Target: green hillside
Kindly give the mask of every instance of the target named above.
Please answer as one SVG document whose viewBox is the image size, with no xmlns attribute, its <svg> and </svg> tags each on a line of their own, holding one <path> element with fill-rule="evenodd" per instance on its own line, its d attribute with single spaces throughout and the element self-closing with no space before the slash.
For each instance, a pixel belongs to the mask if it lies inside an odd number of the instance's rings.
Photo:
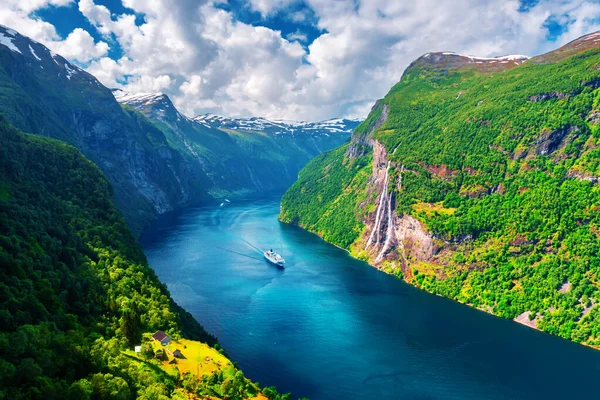
<svg viewBox="0 0 600 400">
<path fill-rule="evenodd" d="M 521 63 L 472 59 L 446 53 L 433 53 L 423 56 L 408 67 L 402 78 L 374 108 L 368 119 L 355 130 L 351 144 L 321 156 L 309 163 L 282 201 L 281 220 L 298 224 L 415 285 L 506 318 L 517 319 L 536 328 L 588 345 L 600 346 L 600 311 L 593 305 L 600 300 L 600 218 L 598 211 L 600 204 L 600 131 L 600 52 L 593 35 L 578 40 L 554 52 Z M 378 186 L 388 160 L 390 164 L 389 185 L 384 186 L 393 211 L 391 246 L 385 247 L 383 239 L 375 243 L 379 256 L 369 246 L 382 186 Z M 383 153 L 372 152 L 379 144 L 383 145 Z M 386 226 L 380 230 L 385 239 Z M 371 174 L 380 170 L 379 178 Z M 372 165 L 376 154 L 378 165 Z"/>
<path fill-rule="evenodd" d="M 113 202 L 110 185 L 97 167 L 72 146 L 55 140 L 22 133 L 12 128 L 2 119 L 0 123 L 0 271 L 0 399 L 87 399 L 91 398 L 132 399 L 189 398 L 190 394 L 233 399 L 252 398 L 260 390 L 229 362 L 215 368 L 202 377 L 180 373 L 170 365 L 163 367 L 160 361 L 144 360 L 134 355 L 132 349 L 156 330 L 165 330 L 174 340 L 184 338 L 216 345 L 216 339 L 210 335 L 186 312 L 174 303 L 167 290 L 148 266 L 142 251 Z M 215 358 L 223 356 L 205 346 L 203 352 Z M 202 346 L 187 339 L 189 349 Z"/>
</svg>

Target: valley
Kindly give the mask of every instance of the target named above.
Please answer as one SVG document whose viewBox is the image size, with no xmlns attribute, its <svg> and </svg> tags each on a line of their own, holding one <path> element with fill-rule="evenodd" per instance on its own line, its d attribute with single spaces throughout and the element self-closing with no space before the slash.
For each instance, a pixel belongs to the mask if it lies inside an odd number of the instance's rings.
<svg viewBox="0 0 600 400">
<path fill-rule="evenodd" d="M 365 2 L 335 3 L 335 14 L 353 10 L 343 24 L 347 38 L 326 30 L 332 17 L 317 16 L 316 4 L 282 2 L 296 10 L 270 12 L 255 7 L 283 7 L 264 3 L 211 2 L 200 5 L 184 2 L 82 2 L 13 2 L 0 8 L 0 33 L 0 399 L 236 400 L 415 399 L 542 399 L 596 396 L 595 378 L 600 371 L 600 149 L 600 31 L 579 37 L 572 32 L 598 30 L 596 18 L 574 27 L 575 14 L 553 15 L 543 2 L 506 4 L 512 31 L 521 15 L 535 10 L 544 30 L 527 36 L 541 55 L 530 57 L 518 54 L 481 57 L 431 49 L 430 35 L 410 36 L 414 25 L 388 21 L 399 9 L 369 8 Z M 452 42 L 458 50 L 479 49 L 492 56 L 522 43 L 502 40 L 505 28 L 481 43 L 436 31 L 439 46 Z M 184 13 L 191 22 L 152 26 L 159 17 L 180 18 Z M 286 258 L 276 266 L 263 259 L 267 248 Z M 377 13 L 377 22 L 361 26 L 368 13 Z M 287 24 L 312 26 L 310 31 L 288 30 Z"/>
</svg>

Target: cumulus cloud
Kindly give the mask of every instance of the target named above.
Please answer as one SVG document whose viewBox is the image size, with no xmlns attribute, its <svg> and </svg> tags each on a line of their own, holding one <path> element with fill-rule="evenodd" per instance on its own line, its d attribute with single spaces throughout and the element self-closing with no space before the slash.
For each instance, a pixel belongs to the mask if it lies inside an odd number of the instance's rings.
<svg viewBox="0 0 600 400">
<path fill-rule="evenodd" d="M 55 42 L 53 46 L 54 51 L 69 59 L 82 63 L 86 63 L 93 59 L 96 59 L 104 56 L 108 53 L 109 47 L 107 43 L 103 42 L 96 43 L 90 34 L 86 31 L 80 28 L 76 28 L 69 34 L 65 40 Z"/>
<path fill-rule="evenodd" d="M 51 3 L 66 5 L 69 0 L 9 0 L 9 6 L 0 5 L 0 22 L 14 27 L 40 41 L 67 57 L 81 62 L 106 85 L 132 91 L 162 91 L 171 96 L 176 105 L 187 115 L 210 112 L 232 115 L 260 115 L 264 117 L 313 120 L 341 116 L 364 117 L 376 99 L 382 97 L 399 79 L 406 66 L 425 52 L 447 50 L 483 56 L 517 53 L 532 55 L 546 51 L 586 33 L 599 29 L 600 3 L 578 0 L 542 0 L 524 12 L 518 0 L 422 0 L 418 1 L 360 0 L 305 0 L 318 29 L 324 33 L 305 47 L 307 37 L 301 30 L 283 37 L 279 31 L 259 26 L 252 26 L 235 20 L 232 14 L 215 6 L 215 1 L 122 0 L 124 6 L 144 15 L 144 22 L 138 26 L 134 14 L 113 15 L 108 8 L 91 0 L 79 0 L 76 6 L 109 43 L 117 42 L 123 51 L 123 57 L 115 61 L 107 56 L 108 45 L 102 41 L 95 43 L 86 31 L 74 31 L 64 41 L 57 37 L 52 25 L 30 17 L 31 11 Z M 297 13 L 291 7 L 300 0 L 248 0 L 249 6 L 266 17 L 280 11 L 289 11 L 289 21 L 305 21 L 306 12 Z M 547 22 L 550 17 L 567 27 L 554 42 L 549 42 Z M 9 22 L 17 14 L 23 23 L 13 24 Z"/>
<path fill-rule="evenodd" d="M 38 18 L 33 17 L 31 13 L 39 9 L 52 6 L 60 7 L 72 4 L 74 0 L 4 0 L 0 5 L 0 23 L 18 30 L 20 33 L 44 44 L 54 51 L 71 60 L 84 64 L 94 59 L 98 59 L 108 54 L 109 44 L 101 41 L 96 43 L 91 35 L 85 30 L 81 28 L 75 28 L 64 40 L 58 35 L 54 26 Z"/>
<path fill-rule="evenodd" d="M 265 15 L 272 13 L 277 10 L 284 8 L 295 2 L 295 0 L 251 0 L 249 1 L 251 8 Z"/>
</svg>

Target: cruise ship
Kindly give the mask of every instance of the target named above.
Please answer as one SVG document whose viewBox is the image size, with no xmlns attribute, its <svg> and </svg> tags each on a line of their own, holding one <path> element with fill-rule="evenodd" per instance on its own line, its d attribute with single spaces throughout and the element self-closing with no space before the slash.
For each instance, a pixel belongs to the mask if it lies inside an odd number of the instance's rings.
<svg viewBox="0 0 600 400">
<path fill-rule="evenodd" d="M 267 260 L 275 265 L 280 267 L 284 267 L 285 263 L 285 261 L 282 256 L 275 252 L 271 249 L 272 250 L 266 251 L 264 252 L 264 256 Z"/>
</svg>

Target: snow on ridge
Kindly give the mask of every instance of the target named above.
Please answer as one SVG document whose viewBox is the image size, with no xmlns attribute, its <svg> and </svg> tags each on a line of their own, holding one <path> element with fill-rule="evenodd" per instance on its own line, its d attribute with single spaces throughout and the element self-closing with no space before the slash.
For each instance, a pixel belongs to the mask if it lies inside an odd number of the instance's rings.
<svg viewBox="0 0 600 400">
<path fill-rule="evenodd" d="M 587 35 L 582 38 L 584 40 L 592 40 L 592 39 L 596 40 L 600 39 L 600 30 L 599 32 L 595 32 Z"/>
<path fill-rule="evenodd" d="M 473 60 L 482 61 L 524 61 L 529 59 L 529 57 L 525 55 L 516 54 L 512 54 L 495 57 L 480 57 L 468 55 L 461 54 L 453 52 L 442 52 L 442 55 L 452 55 L 460 57 L 468 58 L 473 61 Z M 431 53 L 427 53 L 426 57 L 427 56 Z"/>
<path fill-rule="evenodd" d="M 15 38 L 16 32 L 15 32 L 10 29 L 6 28 L 6 33 L 12 36 L 7 36 L 0 32 L 0 45 L 2 45 L 6 46 L 9 50 L 22 54 L 22 53 L 19 49 L 13 42 L 14 38 Z M 14 34 L 11 34 L 11 32 L 14 32 Z"/>
<path fill-rule="evenodd" d="M 197 115 L 192 120 L 207 127 L 232 129 L 232 130 L 255 131 L 264 131 L 276 135 L 289 134 L 287 135 L 307 134 L 314 135 L 320 132 L 325 135 L 340 133 L 351 133 L 353 129 L 349 124 L 360 122 L 360 119 L 351 119 L 335 118 L 328 120 L 316 122 L 297 121 L 281 119 L 271 120 L 261 117 L 239 118 L 228 117 L 212 114 Z"/>
<path fill-rule="evenodd" d="M 70 67 L 69 63 L 65 63 L 64 65 L 66 72 L 66 77 L 69 81 L 73 75 L 77 73 L 77 70 Z"/>
<path fill-rule="evenodd" d="M 35 52 L 31 45 L 29 45 L 30 52 L 31 52 L 34 57 L 35 58 L 39 61 L 41 61 L 41 59 Z"/>
<path fill-rule="evenodd" d="M 126 103 L 124 104 L 133 103 L 153 103 L 161 100 L 166 96 L 162 93 L 139 93 L 133 94 L 119 90 L 113 90 L 113 94 L 116 100 L 120 103 Z"/>
</svg>

